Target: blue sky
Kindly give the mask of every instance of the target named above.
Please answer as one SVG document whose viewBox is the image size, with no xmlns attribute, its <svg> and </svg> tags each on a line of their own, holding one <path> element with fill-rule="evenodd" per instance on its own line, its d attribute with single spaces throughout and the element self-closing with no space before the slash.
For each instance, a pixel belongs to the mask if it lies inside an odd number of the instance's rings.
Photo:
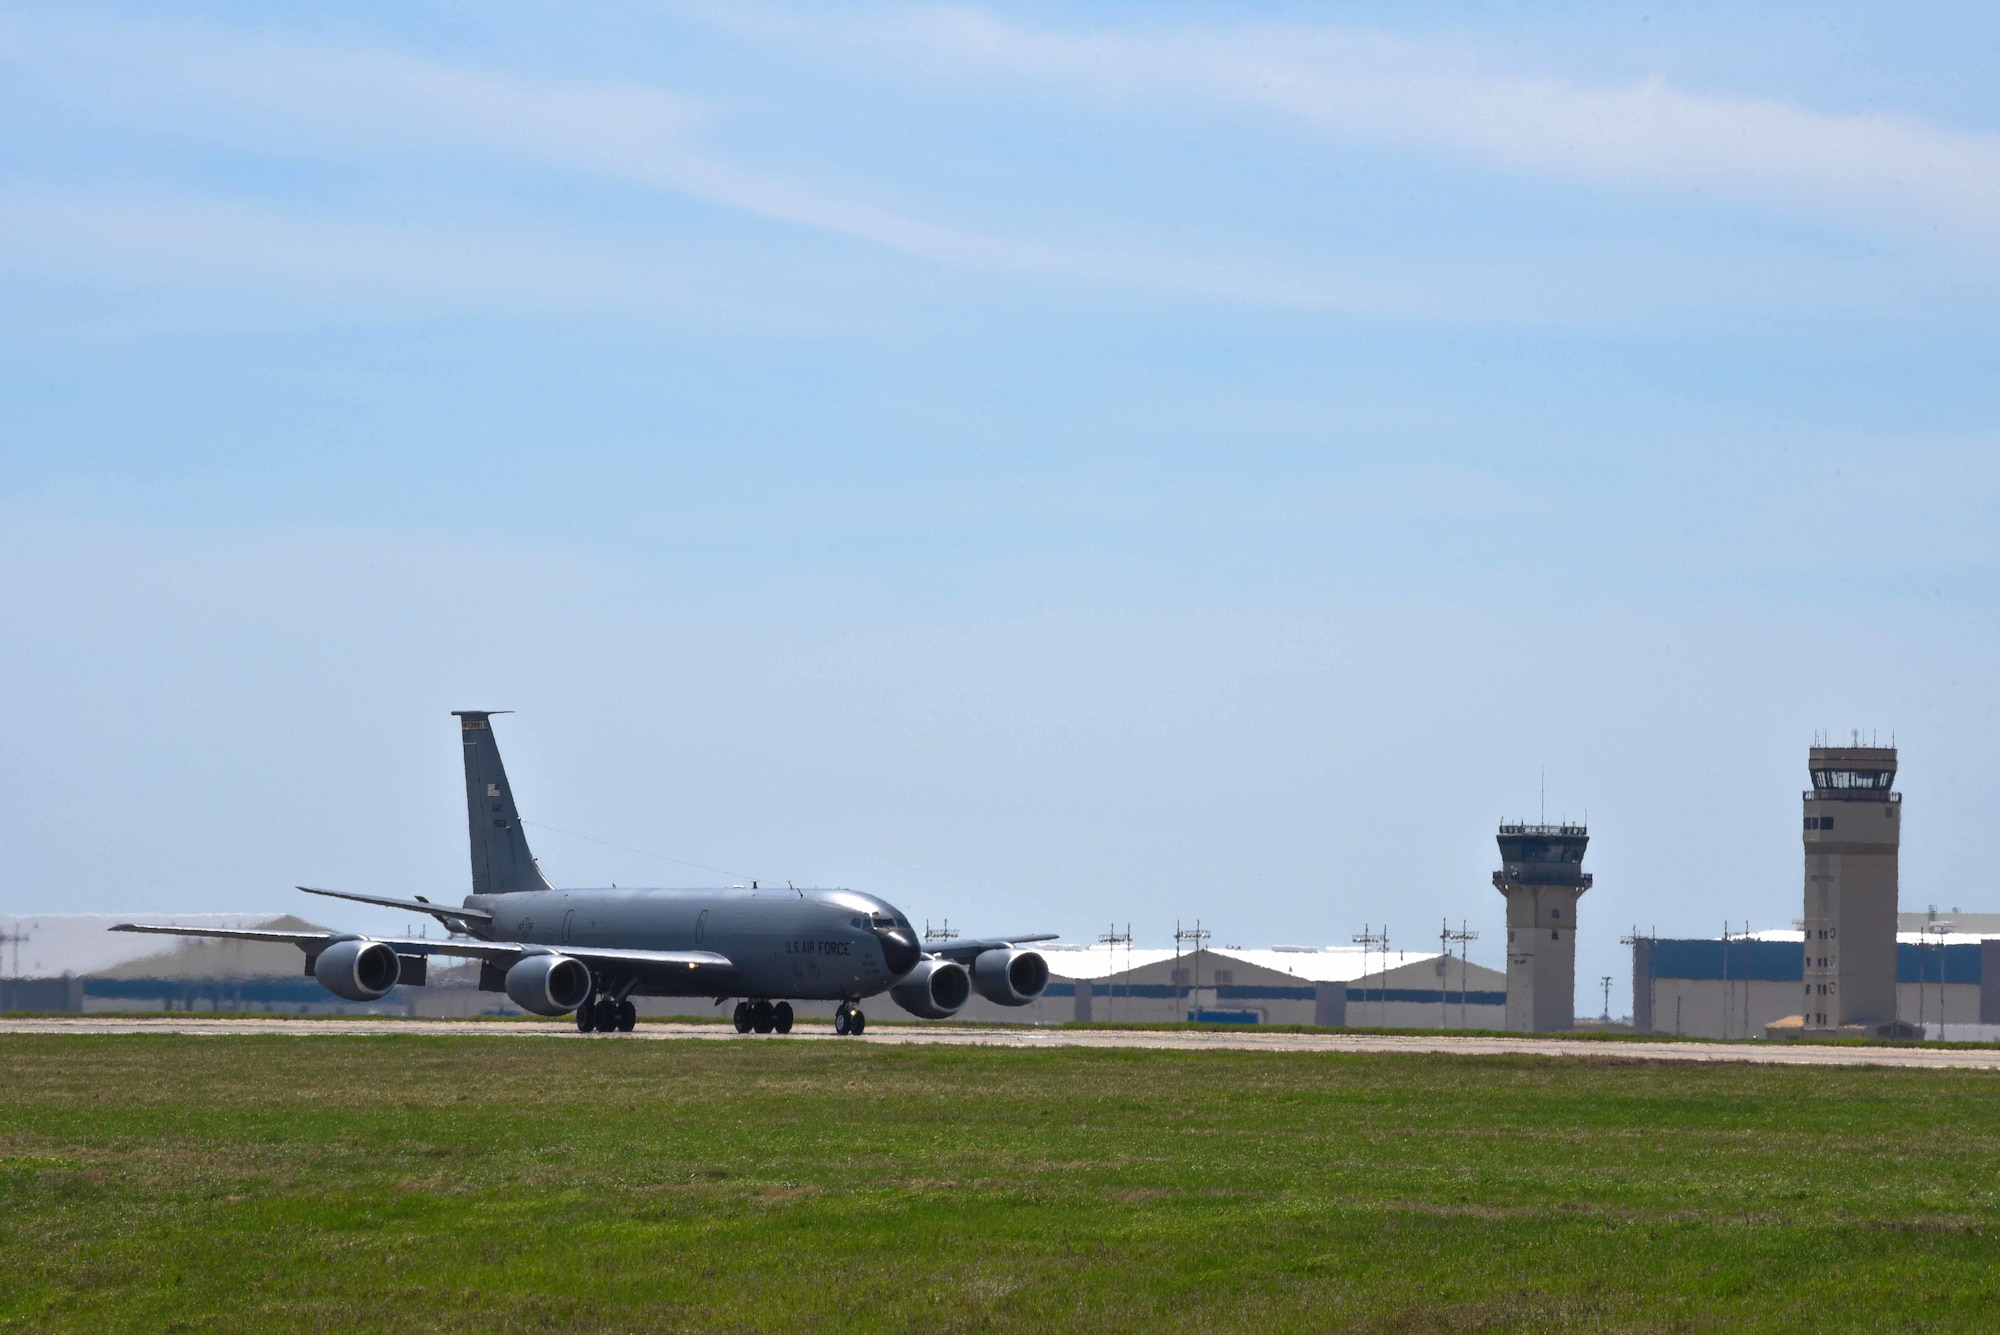
<svg viewBox="0 0 2000 1335">
<path fill-rule="evenodd" d="M 0 766 L 7 911 L 295 908 L 294 881 L 437 895 L 465 880 L 450 707 L 515 707 L 502 735 L 524 802 L 548 824 L 740 875 L 859 885 L 970 929 L 1168 932 L 1199 914 L 1228 942 L 1335 941 L 1382 921 L 1412 946 L 1463 916 L 1499 962 L 1492 826 L 1511 816 L 1590 813 L 1599 886 L 1585 903 L 1583 985 L 1626 969 L 1619 933 L 1787 925 L 1800 898 L 1795 799 L 1815 729 L 1894 731 L 1905 752 L 1904 903 L 2000 908 L 1978 837 L 1995 813 L 1996 295 L 2000 293 L 2000 105 L 1988 8 L 1791 6 L 959 6 L 22 6 L 0 16 L 0 686 L 12 705 Z M 715 874 L 547 831 L 537 851 L 559 882 L 689 883 Z"/>
</svg>

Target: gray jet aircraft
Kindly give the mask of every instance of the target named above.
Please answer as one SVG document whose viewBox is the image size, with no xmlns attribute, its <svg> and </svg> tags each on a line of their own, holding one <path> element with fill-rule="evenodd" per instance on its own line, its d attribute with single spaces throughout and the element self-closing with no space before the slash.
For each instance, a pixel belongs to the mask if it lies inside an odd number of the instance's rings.
<svg viewBox="0 0 2000 1335">
<path fill-rule="evenodd" d="M 738 1032 L 788 1032 L 795 1016 L 791 1001 L 834 1001 L 836 1033 L 859 1035 L 867 1023 L 858 1002 L 886 991 L 903 1009 L 923 1018 L 949 1018 L 976 993 L 1002 1005 L 1026 1005 L 1042 994 L 1050 972 L 1043 956 L 1021 944 L 1052 939 L 1054 934 L 956 940 L 934 947 L 918 938 L 907 916 L 879 897 L 850 890 L 770 889 L 556 889 L 546 881 L 530 851 L 491 727 L 493 711 L 454 711 L 462 726 L 473 888 L 460 906 L 300 887 L 308 893 L 428 914 L 452 933 L 448 940 L 379 938 L 343 933 L 207 929 L 128 923 L 109 930 L 289 942 L 305 952 L 305 971 L 338 997 L 357 1002 L 377 1001 L 398 984 L 423 986 L 431 954 L 477 959 L 483 990 L 503 991 L 524 1010 L 547 1017 L 574 1013 L 579 1031 L 631 1031 L 636 1019 L 633 996 L 739 998 L 733 1014 Z"/>
</svg>

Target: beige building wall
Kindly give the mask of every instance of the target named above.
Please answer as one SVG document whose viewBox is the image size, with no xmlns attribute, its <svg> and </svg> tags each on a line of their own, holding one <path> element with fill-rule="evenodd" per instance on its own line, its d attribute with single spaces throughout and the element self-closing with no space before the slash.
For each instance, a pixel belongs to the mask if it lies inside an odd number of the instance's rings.
<svg viewBox="0 0 2000 1335">
<path fill-rule="evenodd" d="M 1507 893 L 1506 907 L 1508 964 L 1505 989 L 1507 996 L 1505 1029 L 1527 1032 L 1559 1032 L 1574 1028 L 1575 962 L 1575 927 L 1581 890 L 1567 886 L 1537 886 L 1516 887 Z"/>
<path fill-rule="evenodd" d="M 1763 1038 L 1765 1025 L 1800 1013 L 1798 983 L 1793 982 L 1660 978 L 1653 980 L 1655 992 L 1655 1033 L 1704 1038 Z M 1898 983 L 1895 1017 L 1911 1024 L 1938 1022 L 1940 984 Z M 1942 986 L 1945 1023 L 1978 1023 L 1982 1020 L 1981 988 L 1978 984 L 1947 983 Z"/>
</svg>

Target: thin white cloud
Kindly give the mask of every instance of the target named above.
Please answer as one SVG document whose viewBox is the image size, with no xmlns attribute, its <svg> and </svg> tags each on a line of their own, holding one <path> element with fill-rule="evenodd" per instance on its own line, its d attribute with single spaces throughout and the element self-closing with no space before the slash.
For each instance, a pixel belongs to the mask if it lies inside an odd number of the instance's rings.
<svg viewBox="0 0 2000 1335">
<path fill-rule="evenodd" d="M 504 231 L 395 226 L 351 219 L 313 218 L 203 196 L 85 196 L 17 189 L 0 192 L 0 268 L 81 279 L 148 279 L 156 283 L 251 293 L 279 289 L 322 303 L 347 304 L 358 296 L 375 305 L 388 293 L 422 305 L 441 297 L 496 306 L 600 304 L 635 298 L 659 300 L 684 285 L 673 267 L 614 253 L 587 254 L 560 244 L 538 243 Z"/>
<path fill-rule="evenodd" d="M 1511 252 L 1504 267 L 1452 255 L 1283 264 L 1262 262 L 1244 245 L 1174 253 L 1144 240 L 1145 221 L 1131 222 L 1132 242 L 1078 244 L 955 226 L 732 161 L 714 148 L 712 109 L 671 90 L 628 81 L 531 77 L 410 55 L 183 24 L 54 21 L 32 27 L 0 18 L 0 71 L 88 121 L 174 153 L 217 149 L 362 173 L 370 195 L 329 204 L 250 176 L 201 187 L 139 188 L 122 202 L 108 183 L 0 181 L 0 266 L 192 283 L 205 266 L 221 285 L 313 290 L 339 300 L 386 293 L 397 310 L 413 303 L 595 307 L 671 298 L 702 263 L 677 252 L 680 243 L 560 205 L 533 217 L 516 205 L 481 209 L 468 197 L 522 170 L 572 174 L 829 235 L 964 270 L 1261 306 L 1451 320 L 1601 320 L 1603 310 L 1737 302 L 1741 293 L 1657 282 L 1626 255 L 1567 244 L 1561 253 Z M 870 47 L 870 58 L 972 83 L 975 76 L 1040 80 L 1123 100 L 1208 98 L 1274 109 L 1340 133 L 1459 148 L 1528 169 L 1657 182 L 1673 163 L 1687 182 L 1727 169 L 1769 185 L 1783 174 L 1759 170 L 1773 133 L 1732 123 L 1725 104 L 1655 84 L 1622 92 L 1490 77 L 1453 58 L 1377 37 L 1310 31 L 1064 33 L 1010 25 L 969 9 L 926 9 L 831 23 L 796 11 L 730 10 L 725 21 Z M 1860 179 L 1831 146 L 1825 117 L 1756 103 L 1795 122 L 1790 138 L 1815 143 L 1822 181 Z M 1970 223 L 1980 180 L 2000 179 L 1984 141 L 1970 142 L 1955 217 Z M 1903 160 L 1943 134 L 1917 125 L 1872 147 L 1872 160 Z M 1828 300 L 1766 273 L 1757 290 L 1793 306 Z M 1700 144 L 1748 134 L 1726 160 Z M 703 280 L 718 295 L 732 280 L 718 271 Z M 388 200 L 412 226 L 389 225 Z"/>
<path fill-rule="evenodd" d="M 2000 241 L 2000 136 L 1942 127 L 1909 115 L 1828 113 L 1778 99 L 1703 93 L 1678 87 L 1663 77 L 1618 85 L 1495 71 L 1466 53 L 1335 27 L 1162 28 L 1157 26 L 1066 30 L 1009 22 L 972 7 L 918 7 L 871 18 L 830 20 L 795 9 L 696 10 L 720 24 L 777 38 L 810 36 L 822 49 L 865 50 L 887 65 L 924 78 L 962 80 L 969 74 L 1003 75 L 1076 90 L 1107 100 L 1185 106 L 1193 99 L 1280 114 L 1331 136 L 1452 153 L 1498 169 L 1588 183 L 1700 191 L 1908 231 L 1942 230 L 1984 244 Z"/>
<path fill-rule="evenodd" d="M 61 85 L 91 102 L 93 112 L 158 129 L 169 125 L 210 140 L 295 156 L 347 155 L 375 165 L 398 160 L 469 161 L 569 172 L 682 197 L 948 264 L 1257 304 L 1447 316 L 1455 305 L 1392 283 L 1340 274 L 1269 271 L 1238 260 L 1072 246 L 949 226 L 733 163 L 698 144 L 707 109 L 672 92 L 625 82 L 564 82 L 464 68 L 394 52 L 349 49 L 184 25 L 92 23 L 27 30 L 0 25 L 0 63 L 60 70 Z M 273 209 L 241 210 L 224 203 L 184 202 L 157 237 L 149 232 L 154 201 L 136 202 L 128 226 L 111 215 L 101 198 L 62 204 L 17 201 L 8 211 L 17 227 L 72 207 L 84 221 L 79 237 L 187 258 L 218 247 L 181 225 L 185 212 L 212 208 L 228 215 L 220 234 L 245 237 L 231 257 L 254 257 L 246 232 L 284 230 Z M 473 272 L 480 266 L 447 255 L 444 273 Z M 371 266 L 368 248 L 358 242 L 349 248 L 360 270 Z M 495 237 L 472 237 L 473 260 L 492 247 Z"/>
</svg>

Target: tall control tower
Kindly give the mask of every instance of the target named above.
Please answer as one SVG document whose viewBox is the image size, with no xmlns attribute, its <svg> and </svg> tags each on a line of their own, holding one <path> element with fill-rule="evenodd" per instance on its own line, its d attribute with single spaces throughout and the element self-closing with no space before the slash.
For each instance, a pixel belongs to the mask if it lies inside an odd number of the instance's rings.
<svg viewBox="0 0 2000 1335">
<path fill-rule="evenodd" d="M 1594 880 L 1581 866 L 1588 841 L 1587 826 L 1502 824 L 1497 835 L 1503 868 L 1492 875 L 1493 886 L 1507 898 L 1508 955 L 1505 1027 L 1518 1031 L 1559 1031 L 1572 1029 L 1574 1021 L 1576 903 Z"/>
<path fill-rule="evenodd" d="M 1896 941 L 1901 794 L 1891 790 L 1897 773 L 1897 751 L 1892 747 L 1812 747 L 1808 755 L 1812 788 L 1803 794 L 1804 889 L 1803 916 L 1805 942 L 1803 1019 L 1806 1030 L 1837 1030 L 1844 1026 L 1880 1027 L 1896 1022 Z"/>
</svg>

